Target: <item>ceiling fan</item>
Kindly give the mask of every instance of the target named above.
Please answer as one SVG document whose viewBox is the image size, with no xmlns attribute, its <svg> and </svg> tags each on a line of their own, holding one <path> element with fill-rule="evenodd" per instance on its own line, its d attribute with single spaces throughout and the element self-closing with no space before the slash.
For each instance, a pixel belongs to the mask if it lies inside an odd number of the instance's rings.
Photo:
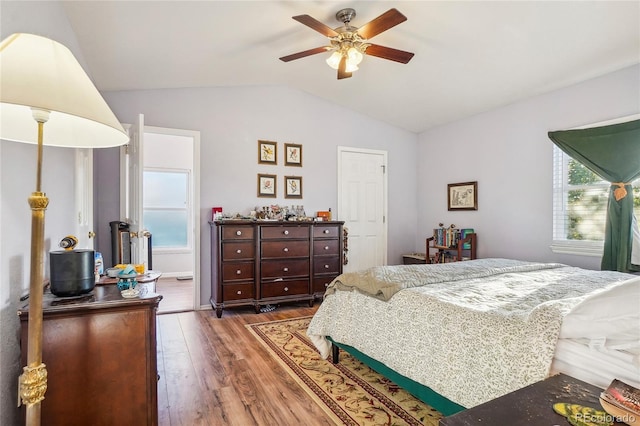
<svg viewBox="0 0 640 426">
<path fill-rule="evenodd" d="M 351 78 L 353 72 L 358 70 L 358 65 L 362 60 L 365 54 L 405 64 L 409 62 L 414 55 L 413 53 L 374 44 L 367 42 L 373 37 L 407 20 L 407 18 L 396 9 L 391 9 L 359 28 L 350 25 L 351 20 L 356 16 L 355 9 L 346 8 L 336 12 L 336 19 L 345 25 L 338 28 L 333 29 L 308 15 L 302 15 L 294 16 L 293 19 L 319 32 L 329 39 L 330 45 L 306 50 L 279 58 L 281 61 L 287 62 L 327 51 L 334 51 L 326 61 L 332 68 L 337 69 L 337 79 Z"/>
</svg>

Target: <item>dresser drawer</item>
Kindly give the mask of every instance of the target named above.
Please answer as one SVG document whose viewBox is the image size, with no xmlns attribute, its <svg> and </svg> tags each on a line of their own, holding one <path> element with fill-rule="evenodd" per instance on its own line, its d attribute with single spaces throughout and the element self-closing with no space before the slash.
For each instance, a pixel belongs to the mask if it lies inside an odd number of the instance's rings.
<svg viewBox="0 0 640 426">
<path fill-rule="evenodd" d="M 309 280 L 301 280 L 281 281 L 270 283 L 263 283 L 261 286 L 261 295 L 263 298 L 305 294 L 309 294 Z"/>
<path fill-rule="evenodd" d="M 222 257 L 223 261 L 231 260 L 252 259 L 255 257 L 255 244 L 251 241 L 233 242 L 227 242 L 223 243 L 222 253 Z"/>
<path fill-rule="evenodd" d="M 265 241 L 261 242 L 261 258 L 267 258 L 308 257 L 310 253 L 308 240 L 295 240 L 291 241 Z"/>
<path fill-rule="evenodd" d="M 238 280 L 242 280 L 253 279 L 255 274 L 254 269 L 254 262 L 225 262 L 222 266 L 222 281 L 226 282 Z"/>
<path fill-rule="evenodd" d="M 324 226 L 320 225 L 314 225 L 313 236 L 315 238 L 339 238 L 339 227 L 335 225 L 328 225 Z"/>
<path fill-rule="evenodd" d="M 328 275 L 330 276 L 314 277 L 312 281 L 312 289 L 314 293 L 324 293 L 329 284 L 338 276 L 336 275 Z"/>
<path fill-rule="evenodd" d="M 314 275 L 317 274 L 336 274 L 340 272 L 340 258 L 337 256 L 333 257 L 314 257 L 314 262 L 313 271 Z"/>
<path fill-rule="evenodd" d="M 309 276 L 309 259 L 284 259 L 286 260 L 268 261 L 263 261 L 261 264 L 261 279 L 267 279 L 282 278 L 298 276 Z"/>
<path fill-rule="evenodd" d="M 223 301 L 227 301 L 254 298 L 254 283 L 244 283 L 242 284 L 225 284 L 222 289 L 223 295 Z"/>
<path fill-rule="evenodd" d="M 251 225 L 222 225 L 222 240 L 245 240 L 254 238 L 254 227 Z"/>
<path fill-rule="evenodd" d="M 309 226 L 262 226 L 261 229 L 261 239 L 309 239 Z"/>
<path fill-rule="evenodd" d="M 321 255 L 339 255 L 339 240 L 336 239 L 332 240 L 315 240 L 313 244 L 313 250 L 314 256 Z"/>
</svg>

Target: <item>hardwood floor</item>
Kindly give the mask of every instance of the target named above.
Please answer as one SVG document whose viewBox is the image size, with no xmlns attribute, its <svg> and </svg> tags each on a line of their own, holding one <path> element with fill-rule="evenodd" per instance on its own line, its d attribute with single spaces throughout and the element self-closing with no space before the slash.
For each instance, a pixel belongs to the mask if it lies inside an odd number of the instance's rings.
<svg viewBox="0 0 640 426">
<path fill-rule="evenodd" d="M 160 277 L 156 284 L 156 293 L 161 294 L 163 298 L 159 305 L 158 312 L 160 314 L 188 311 L 193 310 L 194 302 L 194 282 L 192 279 L 186 280 L 179 280 L 175 278 L 165 277 Z"/>
<path fill-rule="evenodd" d="M 305 304 L 280 305 L 272 312 L 255 314 L 253 308 L 225 309 L 222 318 L 217 318 L 214 311 L 196 311 L 158 315 L 158 368 L 160 377 L 158 384 L 159 425 L 173 425 L 236 425 L 240 426 L 259 425 L 334 425 L 333 421 L 311 399 L 268 353 L 257 339 L 246 329 L 245 324 L 313 315 L 318 306 L 310 308 Z"/>
</svg>

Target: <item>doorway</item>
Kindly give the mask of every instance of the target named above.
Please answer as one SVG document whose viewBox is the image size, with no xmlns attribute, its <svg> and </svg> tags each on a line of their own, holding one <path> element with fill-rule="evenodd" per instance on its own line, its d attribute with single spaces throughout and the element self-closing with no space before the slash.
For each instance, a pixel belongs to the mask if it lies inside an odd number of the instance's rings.
<svg viewBox="0 0 640 426">
<path fill-rule="evenodd" d="M 348 231 L 348 243 L 349 249 L 348 262 L 345 266 L 344 271 L 349 272 L 387 264 L 387 225 L 386 221 L 387 207 L 387 152 L 383 151 L 343 147 L 338 147 L 338 219 L 345 222 L 345 227 Z"/>
<path fill-rule="evenodd" d="M 139 114 L 134 124 L 125 125 L 130 137 L 130 143 L 120 149 L 120 217 L 128 226 L 131 237 L 131 258 L 133 263 L 141 263 L 162 274 L 155 290 L 164 297 L 157 312 L 162 313 L 193 310 L 200 308 L 200 235 L 198 226 L 200 222 L 199 201 L 200 186 L 199 173 L 200 133 L 196 131 L 144 126 L 144 114 Z"/>
<path fill-rule="evenodd" d="M 157 292 L 163 295 L 163 300 L 159 307 L 159 313 L 193 310 L 198 308 L 199 286 L 195 278 L 199 263 L 197 255 L 199 244 L 199 234 L 196 230 L 199 219 L 197 215 L 198 209 L 198 178 L 196 156 L 200 132 L 144 126 L 143 149 L 143 165 L 142 182 L 143 186 L 142 209 L 144 226 L 151 234 L 152 259 L 153 269 L 163 271 L 157 285 Z"/>
</svg>

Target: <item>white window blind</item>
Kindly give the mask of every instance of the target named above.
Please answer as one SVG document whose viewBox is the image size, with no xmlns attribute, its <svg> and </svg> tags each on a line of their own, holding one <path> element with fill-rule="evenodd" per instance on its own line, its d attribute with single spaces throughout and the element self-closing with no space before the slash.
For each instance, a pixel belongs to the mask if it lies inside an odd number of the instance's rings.
<svg viewBox="0 0 640 426">
<path fill-rule="evenodd" d="M 601 256 L 603 245 L 610 183 L 603 180 L 566 154 L 555 145 L 553 151 L 553 238 L 552 251 L 562 253 Z M 637 201 L 640 180 L 634 182 L 634 197 L 636 201 L 634 209 L 636 216 L 640 213 L 640 205 Z"/>
</svg>

